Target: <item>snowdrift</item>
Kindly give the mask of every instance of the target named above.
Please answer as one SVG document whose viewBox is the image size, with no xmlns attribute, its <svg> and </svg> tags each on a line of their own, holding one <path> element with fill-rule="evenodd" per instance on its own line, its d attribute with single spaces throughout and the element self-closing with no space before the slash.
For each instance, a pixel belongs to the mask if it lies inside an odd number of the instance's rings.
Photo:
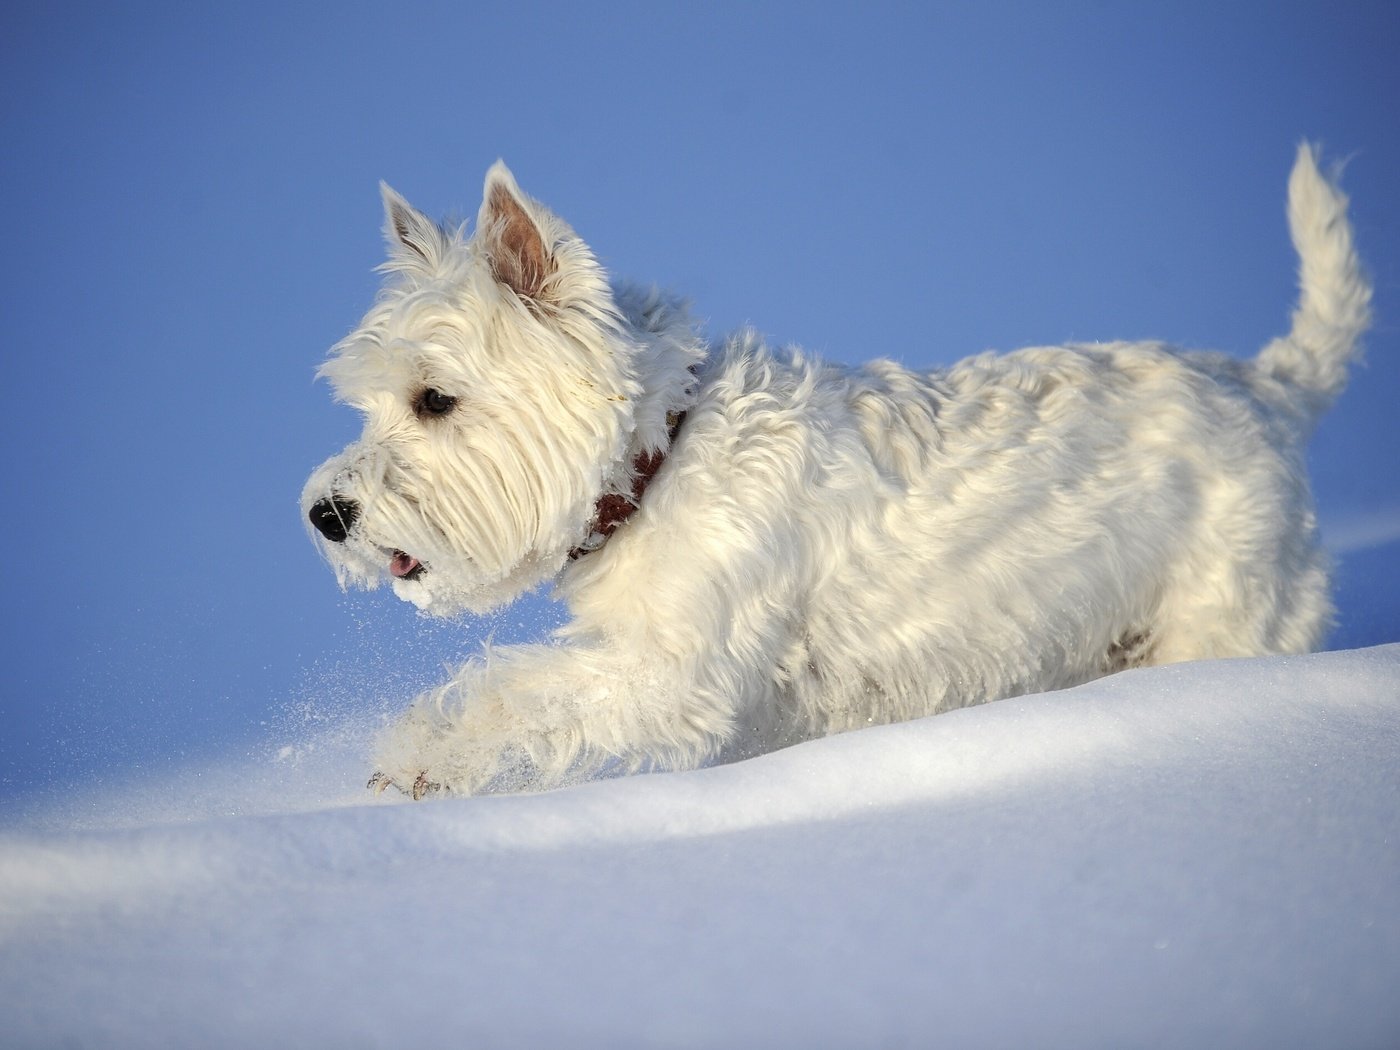
<svg viewBox="0 0 1400 1050">
<path fill-rule="evenodd" d="M 367 797 L 354 732 L 283 754 L 68 802 L 10 825 L 0 838 L 0 1041 L 7 1046 L 523 1046 L 1390 1047 L 1400 1039 L 1400 645 L 1342 653 L 1137 670 L 1082 687 L 825 739 L 733 766 L 599 782 L 549 794 L 396 804 Z"/>
</svg>

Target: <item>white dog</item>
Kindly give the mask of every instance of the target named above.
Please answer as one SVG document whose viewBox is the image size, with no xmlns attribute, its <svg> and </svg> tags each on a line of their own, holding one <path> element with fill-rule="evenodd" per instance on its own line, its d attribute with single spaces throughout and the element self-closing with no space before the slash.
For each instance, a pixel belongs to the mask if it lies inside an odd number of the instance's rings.
<svg viewBox="0 0 1400 1050">
<path fill-rule="evenodd" d="M 1123 668 L 1202 658 L 1305 651 L 1319 646 L 1333 616 L 1302 451 L 1314 423 L 1340 392 L 1368 319 L 1370 291 L 1355 254 L 1343 196 L 1302 146 L 1289 184 L 1289 222 L 1301 263 L 1301 296 L 1290 331 L 1250 362 L 1151 343 L 1078 345 L 979 355 L 944 370 L 916 373 L 884 360 L 849 370 L 742 332 L 715 346 L 703 341 L 678 300 L 611 280 L 571 227 L 521 191 L 502 163 L 491 168 L 474 234 L 438 226 L 384 186 L 389 279 L 372 310 L 322 367 L 339 397 L 365 415 L 363 438 L 313 473 L 302 506 L 342 584 L 392 581 L 395 593 L 433 615 L 488 610 L 554 578 L 574 618 L 546 644 L 490 649 L 415 703 L 384 741 L 372 785 L 413 793 L 549 786 L 613 765 L 670 769 L 743 756 L 810 737 L 1082 682 Z"/>
</svg>

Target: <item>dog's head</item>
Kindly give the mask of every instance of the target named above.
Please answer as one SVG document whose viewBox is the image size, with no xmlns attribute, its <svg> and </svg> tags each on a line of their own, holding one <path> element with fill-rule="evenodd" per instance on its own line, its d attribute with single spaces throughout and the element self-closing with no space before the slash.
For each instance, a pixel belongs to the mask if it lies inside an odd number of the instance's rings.
<svg viewBox="0 0 1400 1050">
<path fill-rule="evenodd" d="M 335 347 L 321 370 L 339 398 L 364 414 L 362 438 L 316 470 L 303 491 L 301 510 L 342 583 L 372 587 L 390 579 L 397 594 L 428 612 L 484 611 L 515 597 L 559 572 L 570 550 L 587 538 L 598 496 L 627 486 L 630 456 L 645 448 L 665 448 L 666 391 L 647 375 L 646 363 L 668 363 L 662 372 L 682 375 L 699 351 L 690 329 L 669 305 L 613 289 L 592 253 L 567 224 L 521 192 L 509 170 L 499 162 L 488 173 L 474 233 L 442 228 L 382 185 L 389 253 L 385 286 L 357 330 Z"/>
</svg>

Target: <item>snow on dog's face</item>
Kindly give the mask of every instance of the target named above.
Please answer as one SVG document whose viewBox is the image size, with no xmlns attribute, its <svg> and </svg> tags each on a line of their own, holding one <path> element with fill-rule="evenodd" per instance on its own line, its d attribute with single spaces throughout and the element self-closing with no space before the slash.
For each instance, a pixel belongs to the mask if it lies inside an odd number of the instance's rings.
<svg viewBox="0 0 1400 1050">
<path fill-rule="evenodd" d="M 564 222 L 524 194 L 500 162 L 487 175 L 483 202 L 473 236 L 441 228 L 383 185 L 389 253 L 386 285 L 357 330 L 334 348 L 319 373 L 331 381 L 337 398 L 363 412 L 362 438 L 316 470 L 303 492 L 302 507 L 341 583 L 372 587 L 389 578 L 399 596 L 434 614 L 483 611 L 509 600 L 558 573 L 570 550 L 586 539 L 598 494 L 625 472 L 638 389 L 633 364 L 638 351 L 593 254 Z"/>
</svg>

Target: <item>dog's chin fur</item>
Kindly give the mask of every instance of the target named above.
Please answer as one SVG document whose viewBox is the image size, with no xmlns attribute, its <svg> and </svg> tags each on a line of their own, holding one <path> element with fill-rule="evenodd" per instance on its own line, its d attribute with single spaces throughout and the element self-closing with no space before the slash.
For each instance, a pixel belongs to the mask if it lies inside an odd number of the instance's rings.
<svg viewBox="0 0 1400 1050">
<path fill-rule="evenodd" d="M 305 516 L 334 503 L 339 524 L 317 540 L 343 585 L 372 587 L 391 579 L 396 595 L 437 616 L 486 611 L 554 579 L 574 618 L 549 644 L 490 650 L 415 704 L 382 745 L 377 782 L 460 791 L 558 784 L 608 765 L 675 768 L 744 755 L 825 733 L 1076 683 L 1129 667 L 1196 658 L 1303 651 L 1320 645 L 1333 613 L 1302 460 L 1307 434 L 1341 390 L 1369 318 L 1369 298 L 1339 191 L 1302 146 L 1289 186 L 1289 222 L 1303 266 L 1293 329 L 1250 362 L 1147 343 L 1035 348 L 919 374 L 882 360 L 853 371 L 768 345 L 749 331 L 708 347 L 677 299 L 609 280 L 587 247 L 561 219 L 522 192 L 502 164 L 489 171 L 474 233 L 441 228 L 384 187 L 388 281 L 359 328 L 336 347 L 320 372 L 366 420 L 362 438 L 315 471 L 302 494 Z M 606 542 L 593 532 L 600 498 L 632 493 L 637 462 L 660 464 L 635 512 Z"/>
</svg>

